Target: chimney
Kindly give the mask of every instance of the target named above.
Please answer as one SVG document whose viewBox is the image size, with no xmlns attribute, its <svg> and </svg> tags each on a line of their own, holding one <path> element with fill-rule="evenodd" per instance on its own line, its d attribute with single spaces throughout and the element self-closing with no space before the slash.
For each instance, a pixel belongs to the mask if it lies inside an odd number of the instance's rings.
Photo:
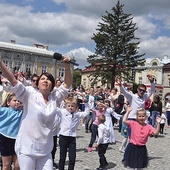
<svg viewBox="0 0 170 170">
<path fill-rule="evenodd" d="M 15 44 L 17 42 L 15 40 L 11 40 L 11 43 Z"/>
</svg>

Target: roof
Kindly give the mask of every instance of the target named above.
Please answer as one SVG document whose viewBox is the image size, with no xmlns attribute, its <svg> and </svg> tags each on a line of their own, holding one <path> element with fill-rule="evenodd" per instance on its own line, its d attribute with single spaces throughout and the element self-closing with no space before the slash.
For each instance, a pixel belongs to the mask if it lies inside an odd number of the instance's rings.
<svg viewBox="0 0 170 170">
<path fill-rule="evenodd" d="M 83 70 L 81 71 L 85 73 L 86 72 L 91 72 L 95 71 L 95 66 L 91 66 L 93 65 L 89 66 L 88 66 Z"/>
<path fill-rule="evenodd" d="M 40 48 L 23 45 L 19 45 L 14 43 L 1 42 L 0 40 L 0 49 L 7 49 L 20 52 L 28 53 L 32 52 L 30 53 L 35 53 L 41 55 L 47 55 L 51 56 L 55 53 L 52 51 L 50 51 L 45 48 Z M 44 45 L 39 45 L 42 46 Z"/>
</svg>

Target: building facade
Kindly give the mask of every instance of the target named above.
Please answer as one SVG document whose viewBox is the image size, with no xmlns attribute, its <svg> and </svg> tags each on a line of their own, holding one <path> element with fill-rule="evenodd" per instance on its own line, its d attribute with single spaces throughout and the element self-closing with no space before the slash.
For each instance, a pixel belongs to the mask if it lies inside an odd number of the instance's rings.
<svg viewBox="0 0 170 170">
<path fill-rule="evenodd" d="M 132 68 L 132 73 L 134 77 L 134 82 L 136 82 L 138 84 L 145 84 L 148 91 L 150 88 L 150 84 L 148 79 L 147 76 L 149 74 L 153 76 L 155 80 L 156 85 L 156 89 L 155 93 L 159 95 L 162 98 L 163 106 L 166 102 L 167 98 L 169 98 L 170 96 L 170 57 L 166 56 L 162 57 L 164 58 L 147 58 L 143 66 L 138 66 L 134 68 Z M 90 67 L 86 67 L 82 72 L 82 77 L 81 82 L 84 87 L 88 87 L 92 84 L 91 83 L 88 77 L 93 71 L 94 73 L 94 68 L 89 66 Z M 99 80 L 97 85 L 101 86 L 102 85 L 100 80 Z"/>
<path fill-rule="evenodd" d="M 144 66 L 139 66 L 135 68 L 135 82 L 139 84 L 146 84 L 149 90 L 149 84 L 147 76 L 149 74 L 153 76 L 155 80 L 156 86 L 156 91 L 155 93 L 159 95 L 162 99 L 163 105 L 165 104 L 168 97 L 170 97 L 170 57 L 166 56 L 162 57 L 164 58 L 147 58 Z"/>
<path fill-rule="evenodd" d="M 14 42 L 16 41 L 11 41 L 11 43 L 4 42 L 0 42 L 0 53 L 3 60 L 6 65 L 13 73 L 16 72 L 21 72 L 25 73 L 30 79 L 30 75 L 37 74 L 39 75 L 44 72 L 48 72 L 52 74 L 55 78 L 59 77 L 64 80 L 64 69 L 63 65 L 60 61 L 53 59 L 53 56 L 54 52 L 48 50 L 48 47 L 40 44 L 34 44 L 34 47 L 27 46 L 23 45 L 19 45 Z M 73 70 L 73 65 L 72 68 Z"/>
</svg>

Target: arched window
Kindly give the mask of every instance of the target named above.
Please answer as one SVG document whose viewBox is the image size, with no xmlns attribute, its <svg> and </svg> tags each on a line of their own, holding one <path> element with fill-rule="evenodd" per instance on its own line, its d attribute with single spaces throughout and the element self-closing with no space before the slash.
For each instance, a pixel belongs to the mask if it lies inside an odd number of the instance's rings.
<svg viewBox="0 0 170 170">
<path fill-rule="evenodd" d="M 157 62 L 153 62 L 152 65 L 153 66 L 158 66 Z"/>
</svg>

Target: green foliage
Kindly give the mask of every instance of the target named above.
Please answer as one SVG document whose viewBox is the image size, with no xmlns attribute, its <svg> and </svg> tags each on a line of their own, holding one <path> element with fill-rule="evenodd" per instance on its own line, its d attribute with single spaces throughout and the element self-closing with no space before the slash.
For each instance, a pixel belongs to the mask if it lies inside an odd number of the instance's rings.
<svg viewBox="0 0 170 170">
<path fill-rule="evenodd" d="M 73 73 L 73 89 L 77 89 L 75 88 L 81 84 L 81 70 L 74 70 Z"/>
<path fill-rule="evenodd" d="M 113 7 L 110 13 L 106 11 L 106 15 L 101 18 L 103 22 L 99 22 L 98 27 L 96 30 L 98 32 L 93 34 L 92 40 L 94 40 L 96 44 L 95 53 L 94 55 L 89 56 L 87 60 L 90 64 L 95 66 L 95 72 L 89 77 L 94 77 L 92 81 L 98 81 L 99 76 L 103 83 L 111 84 L 112 88 L 114 85 L 115 76 L 119 76 L 128 81 L 128 82 L 132 81 L 132 70 L 135 66 L 143 64 L 145 60 L 143 59 L 144 54 L 138 55 L 139 45 L 139 38 L 135 37 L 134 33 L 137 29 L 136 24 L 132 22 L 133 18 L 131 14 L 124 14 L 123 9 L 124 5 L 119 2 Z"/>
<path fill-rule="evenodd" d="M 132 90 L 134 94 L 138 92 L 137 91 L 138 84 L 134 82 L 133 85 L 133 90 Z"/>
</svg>

